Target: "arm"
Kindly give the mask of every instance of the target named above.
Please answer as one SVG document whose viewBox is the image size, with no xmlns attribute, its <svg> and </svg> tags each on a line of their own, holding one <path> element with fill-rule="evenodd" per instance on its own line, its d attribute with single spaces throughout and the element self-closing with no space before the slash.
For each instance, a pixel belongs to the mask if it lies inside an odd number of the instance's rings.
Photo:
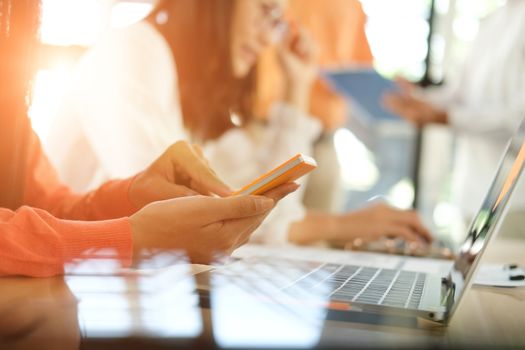
<svg viewBox="0 0 525 350">
<path fill-rule="evenodd" d="M 308 211 L 303 220 L 294 222 L 290 226 L 288 236 L 288 240 L 293 243 L 301 245 L 306 245 L 322 241 L 330 241 L 329 234 L 337 231 L 337 220 L 335 215 L 314 211 Z"/>
<path fill-rule="evenodd" d="M 143 249 L 175 249 L 185 251 L 190 258 L 201 262 L 214 253 L 230 253 L 235 248 L 243 244 L 266 216 L 278 200 L 297 189 L 295 184 L 283 185 L 266 194 L 270 198 L 249 196 L 222 198 L 198 196 L 165 200 L 199 190 L 206 194 L 230 195 L 231 191 L 216 177 L 199 150 L 184 142 L 175 143 L 155 162 L 132 180 L 108 183 L 101 188 L 84 196 L 73 194 L 58 181 L 55 173 L 43 153 L 36 135 L 31 131 L 28 147 L 29 156 L 24 194 L 26 203 L 42 207 L 38 209 L 23 207 L 16 212 L 0 208 L 0 275 L 50 276 L 63 273 L 63 264 L 76 259 L 96 258 L 99 250 L 104 249 L 104 258 L 118 259 L 127 266 L 132 258 L 139 259 Z M 130 217 L 106 221 L 71 221 L 58 219 L 42 209 L 47 209 L 63 217 L 78 219 L 83 218 L 99 219 L 132 209 L 131 201 L 138 207 L 154 201 Z"/>
<path fill-rule="evenodd" d="M 378 240 L 383 237 L 398 237 L 410 242 L 422 243 L 433 241 L 430 233 L 422 224 L 416 212 L 408 210 L 400 210 L 389 206 L 383 203 L 379 203 L 374 205 L 340 215 L 309 211 L 304 220 L 296 222 L 291 225 L 288 237 L 290 241 L 299 244 L 309 244 L 321 241 L 326 241 L 343 246 L 356 240 L 363 242 Z"/>
<path fill-rule="evenodd" d="M 525 113 L 525 101 L 522 96 L 525 85 L 525 74 L 522 68 L 525 64 L 525 57 L 523 53 L 523 22 L 520 14 L 510 7 L 503 7 L 482 22 L 479 32 L 461 69 L 445 86 L 424 91 L 422 95 L 412 94 L 410 89 L 401 89 L 403 93 L 391 100 L 394 112 L 421 125 L 431 122 L 446 122 L 455 130 L 461 133 L 485 137 L 507 138 L 512 134 Z M 485 55 L 488 48 L 497 54 Z M 503 36 L 507 40 L 500 40 Z"/>
<path fill-rule="evenodd" d="M 76 258 L 89 258 L 94 249 L 109 248 L 112 257 L 119 259 L 125 266 L 131 262 L 132 246 L 131 226 L 127 218 L 107 221 L 87 222 L 60 220 L 42 210 L 23 207 L 15 212 L 5 209 L 0 209 L 0 275 L 23 275 L 39 277 L 53 276 L 64 272 L 64 264 Z"/>
<path fill-rule="evenodd" d="M 518 68 L 512 78 L 503 74 L 499 76 L 495 75 L 491 85 L 481 86 L 481 82 L 478 83 L 480 91 L 476 99 L 465 101 L 465 80 L 458 79 L 451 82 L 450 86 L 430 88 L 423 90 L 420 96 L 432 105 L 446 113 L 446 122 L 456 131 L 473 134 L 489 134 L 493 136 L 500 134 L 506 137 L 513 134 L 518 125 L 525 115 L 525 101 L 522 97 L 521 91 L 525 88 L 525 76 Z M 477 77 L 473 76 L 467 82 L 472 85 Z M 523 60 L 518 66 L 524 66 L 525 60 Z"/>
<path fill-rule="evenodd" d="M 456 131 L 464 133 L 495 136 L 500 135 L 507 137 L 513 133 L 523 118 L 525 110 L 525 101 L 519 93 L 524 89 L 520 86 L 525 84 L 525 75 L 522 83 L 519 87 L 499 86 L 496 94 L 490 91 L 494 86 L 485 86 L 486 91 L 480 95 L 465 101 L 463 95 L 443 97 L 447 94 L 443 94 L 440 98 L 436 98 L 437 94 L 432 93 L 420 95 L 415 94 L 406 89 L 401 93 L 387 93 L 383 101 L 386 108 L 392 112 L 417 125 L 422 126 L 431 123 L 448 124 Z M 501 91 L 506 91 L 506 96 L 501 95 Z"/>
<path fill-rule="evenodd" d="M 29 143 L 29 157 L 24 196 L 25 204 L 44 209 L 61 218 L 80 220 L 100 220 L 128 216 L 151 202 L 198 194 L 226 196 L 231 195 L 231 190 L 221 181 L 210 167 L 199 148 L 182 141 L 176 143 L 167 148 L 165 152 L 146 169 L 130 179 L 109 181 L 97 189 L 84 195 L 74 194 L 58 180 L 56 173 L 43 153 L 37 136 L 32 131 Z"/>
<path fill-rule="evenodd" d="M 103 185 L 96 190 L 82 195 L 74 193 L 59 181 L 58 176 L 43 152 L 37 136 L 32 132 L 30 140 L 28 169 L 25 186 L 24 204 L 43 209 L 60 218 L 79 220 L 101 220 L 129 216 L 138 209 L 129 199 L 129 192 L 133 179 L 111 181 Z"/>
<path fill-rule="evenodd" d="M 104 258 L 118 259 L 126 266 L 133 259 L 140 259 L 142 250 L 147 248 L 184 250 L 192 260 L 202 262 L 215 253 L 223 252 L 227 254 L 245 242 L 253 231 L 263 220 L 277 201 L 297 188 L 294 184 L 283 185 L 266 195 L 271 198 L 249 196 L 222 198 L 197 196 L 167 200 L 155 201 L 179 196 L 193 189 L 204 189 L 205 193 L 227 195 L 231 193 L 209 168 L 201 153 L 186 143 L 176 143 L 145 171 L 130 181 L 119 181 L 106 184 L 102 188 L 83 196 L 73 194 L 57 180 L 56 175 L 43 154 L 35 134 L 31 133 L 25 197 L 27 203 L 42 207 L 38 209 L 23 207 L 16 212 L 0 208 L 0 275 L 51 276 L 64 273 L 64 264 L 75 259 L 98 258 L 97 250 L 104 249 Z M 74 218 L 99 218 L 125 212 L 132 200 L 139 207 L 148 202 L 153 202 L 128 218 L 103 221 L 72 221 L 58 219 L 42 209 L 47 209 L 63 217 Z"/>
<path fill-rule="evenodd" d="M 501 135 L 506 138 L 512 135 L 525 115 L 525 100 L 521 98 L 505 103 L 503 100 L 501 104 L 490 104 L 473 107 L 469 106 L 463 106 L 459 104 L 450 106 L 447 112 L 448 118 L 448 122 L 456 131 L 472 134 L 483 134 L 492 136 Z"/>
<path fill-rule="evenodd" d="M 191 261 L 201 263 L 210 263 L 216 254 L 230 255 L 233 250 L 246 242 L 251 234 L 264 219 L 278 200 L 297 189 L 296 184 L 284 184 L 269 192 L 266 196 L 241 196 L 225 198 L 198 196 L 173 199 L 151 203 L 129 218 L 94 222 L 59 220 L 44 210 L 22 207 L 15 212 L 0 207 L 0 276 L 11 275 L 22 275 L 38 277 L 52 276 L 64 273 L 64 264 L 80 259 L 101 258 L 119 260 L 124 266 L 128 266 L 132 259 L 140 260 L 143 250 L 183 251 Z"/>
</svg>

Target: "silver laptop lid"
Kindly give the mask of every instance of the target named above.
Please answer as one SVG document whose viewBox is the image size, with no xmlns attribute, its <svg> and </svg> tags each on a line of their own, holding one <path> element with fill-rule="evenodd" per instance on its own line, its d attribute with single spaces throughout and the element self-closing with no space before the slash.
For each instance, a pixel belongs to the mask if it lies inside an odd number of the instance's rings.
<svg viewBox="0 0 525 350">
<path fill-rule="evenodd" d="M 480 259 L 487 245 L 499 228 L 507 209 L 510 198 L 522 171 L 525 160 L 525 118 L 521 123 L 517 131 L 511 139 L 508 144 L 492 183 L 481 207 L 469 228 L 467 237 L 462 245 L 448 277 L 448 284 L 450 296 L 448 307 L 450 317 L 455 310 L 461 298 L 472 283 Z"/>
</svg>

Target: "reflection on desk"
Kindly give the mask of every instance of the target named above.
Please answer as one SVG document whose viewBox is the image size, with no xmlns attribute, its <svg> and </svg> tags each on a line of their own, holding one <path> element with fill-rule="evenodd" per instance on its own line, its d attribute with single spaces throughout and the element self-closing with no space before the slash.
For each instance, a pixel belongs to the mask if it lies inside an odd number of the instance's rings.
<svg viewBox="0 0 525 350">
<path fill-rule="evenodd" d="M 0 280 L 0 349 L 98 349 L 121 348 L 131 349 L 156 348 L 281 348 L 325 348 L 400 347 L 465 347 L 490 348 L 506 346 L 525 347 L 525 335 L 522 328 L 525 323 L 525 288 L 501 289 L 476 287 L 470 291 L 447 328 L 427 321 L 420 321 L 411 326 L 398 324 L 378 325 L 364 318 L 343 321 L 329 317 L 325 309 L 321 307 L 322 295 L 285 304 L 258 297 L 253 288 L 269 287 L 227 283 L 223 280 L 210 281 L 211 290 L 197 292 L 195 287 L 205 275 L 195 275 L 191 265 L 177 264 L 169 267 L 137 273 L 123 273 L 119 275 L 88 274 L 85 270 L 80 274 L 48 279 L 4 278 Z M 525 263 L 525 258 L 522 253 L 525 243 L 521 241 L 496 241 L 486 254 L 485 261 Z"/>
</svg>

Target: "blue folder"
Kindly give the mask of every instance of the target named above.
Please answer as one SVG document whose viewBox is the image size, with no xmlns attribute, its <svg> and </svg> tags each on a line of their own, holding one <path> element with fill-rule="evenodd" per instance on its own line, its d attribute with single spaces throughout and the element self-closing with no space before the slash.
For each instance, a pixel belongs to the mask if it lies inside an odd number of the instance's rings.
<svg viewBox="0 0 525 350">
<path fill-rule="evenodd" d="M 372 69 L 354 69 L 350 70 L 346 70 L 324 71 L 323 74 L 334 88 L 345 96 L 350 100 L 353 107 L 356 107 L 358 116 L 364 118 L 366 122 L 395 121 L 400 121 L 401 119 L 393 114 L 384 109 L 381 105 L 381 100 L 384 93 L 388 91 L 397 90 L 396 84 L 392 81 L 383 77 Z"/>
</svg>

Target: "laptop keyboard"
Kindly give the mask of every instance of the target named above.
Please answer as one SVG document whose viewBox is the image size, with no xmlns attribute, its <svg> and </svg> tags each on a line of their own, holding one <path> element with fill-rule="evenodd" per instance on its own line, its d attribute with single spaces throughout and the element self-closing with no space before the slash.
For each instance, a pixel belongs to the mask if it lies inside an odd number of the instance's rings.
<svg viewBox="0 0 525 350">
<path fill-rule="evenodd" d="M 321 295 L 334 302 L 353 302 L 396 307 L 401 308 L 418 308 L 421 298 L 425 280 L 425 273 L 339 264 L 300 261 L 283 259 L 275 259 L 271 261 L 261 258 L 251 258 L 242 260 L 215 270 L 214 274 L 232 279 L 244 286 L 251 286 L 254 291 L 263 291 L 268 288 L 277 289 L 292 297 L 297 298 L 307 297 L 313 294 Z"/>
</svg>

